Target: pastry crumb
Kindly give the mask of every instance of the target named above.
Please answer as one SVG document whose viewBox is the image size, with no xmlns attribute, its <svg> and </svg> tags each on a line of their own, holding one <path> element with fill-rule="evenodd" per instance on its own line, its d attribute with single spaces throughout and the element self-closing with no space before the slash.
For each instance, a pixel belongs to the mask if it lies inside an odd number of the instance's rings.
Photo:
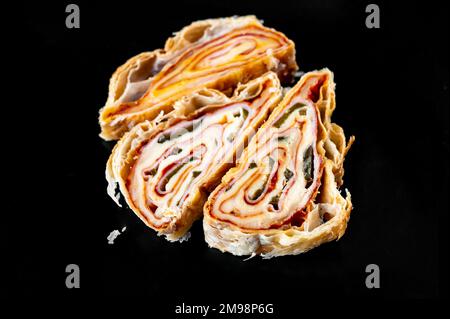
<svg viewBox="0 0 450 319">
<path fill-rule="evenodd" d="M 111 245 L 114 244 L 114 240 L 122 233 L 126 230 L 126 226 L 124 227 L 123 227 L 121 231 L 117 230 L 113 230 L 107 237 L 108 243 L 109 244 Z"/>
</svg>

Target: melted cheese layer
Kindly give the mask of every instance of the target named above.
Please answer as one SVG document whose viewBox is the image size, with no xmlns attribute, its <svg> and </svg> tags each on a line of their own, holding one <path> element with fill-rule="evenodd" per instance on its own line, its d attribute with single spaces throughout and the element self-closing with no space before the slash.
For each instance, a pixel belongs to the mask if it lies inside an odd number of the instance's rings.
<svg viewBox="0 0 450 319">
<path fill-rule="evenodd" d="M 230 223 L 243 229 L 266 229 L 283 227 L 287 224 L 300 226 L 304 221 L 308 212 L 308 205 L 314 198 L 318 189 L 322 172 L 322 159 L 317 150 L 319 116 L 318 111 L 314 104 L 318 88 L 321 84 L 321 79 L 312 77 L 294 92 L 290 92 L 287 98 L 275 110 L 246 149 L 237 167 L 228 178 L 229 183 L 216 190 L 211 212 L 211 216 L 221 221 Z"/>
</svg>

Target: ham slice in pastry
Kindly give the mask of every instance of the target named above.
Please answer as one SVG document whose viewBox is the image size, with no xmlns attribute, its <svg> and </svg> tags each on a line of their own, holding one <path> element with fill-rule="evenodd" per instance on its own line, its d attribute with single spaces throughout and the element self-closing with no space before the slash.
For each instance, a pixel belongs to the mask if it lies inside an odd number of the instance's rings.
<svg viewBox="0 0 450 319">
<path fill-rule="evenodd" d="M 110 81 L 108 100 L 100 112 L 101 137 L 107 140 L 118 139 L 133 126 L 145 120 L 152 120 L 162 112 L 167 113 L 173 109 L 174 102 L 202 88 L 211 88 L 225 92 L 232 90 L 239 83 L 244 83 L 269 71 L 275 71 L 282 81 L 290 80 L 297 69 L 294 43 L 281 33 L 265 27 L 253 16 L 213 19 L 195 22 L 180 31 L 166 42 L 165 48 L 140 54 L 132 58 L 116 70 Z"/>
<path fill-rule="evenodd" d="M 204 230 L 206 240 L 210 246 L 238 255 L 248 255 L 259 254 L 267 258 L 283 255 L 302 253 L 325 242 L 340 238 L 344 234 L 352 206 L 348 190 L 345 199 L 338 190 L 342 183 L 344 157 L 354 139 L 352 136 L 347 146 L 343 130 L 337 125 L 331 122 L 331 115 L 335 107 L 335 98 L 333 76 L 329 70 L 324 70 L 307 73 L 301 79 L 286 95 L 254 137 L 242 154 L 236 167 L 229 170 L 218 187 L 211 194 L 204 208 Z"/>
<path fill-rule="evenodd" d="M 203 89 L 177 102 L 174 111 L 161 119 L 159 123 L 144 121 L 125 134 L 114 148 L 107 165 L 106 176 L 109 183 L 108 193 L 116 200 L 115 188 L 117 183 L 130 208 L 149 226 L 172 241 L 183 240 L 193 221 L 201 217 L 204 203 L 208 195 L 217 185 L 225 172 L 234 165 L 235 161 L 256 131 L 281 99 L 281 88 L 277 74 L 270 72 L 262 76 L 236 88 L 234 95 L 230 98 L 218 91 L 210 89 Z"/>
</svg>

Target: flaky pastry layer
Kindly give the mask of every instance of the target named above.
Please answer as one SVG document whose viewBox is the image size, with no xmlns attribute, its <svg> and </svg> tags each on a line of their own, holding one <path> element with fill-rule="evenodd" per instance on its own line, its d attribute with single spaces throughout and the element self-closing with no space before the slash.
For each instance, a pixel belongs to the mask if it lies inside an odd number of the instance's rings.
<svg viewBox="0 0 450 319">
<path fill-rule="evenodd" d="M 115 189 L 117 184 L 129 207 L 149 226 L 172 241 L 184 239 L 192 223 L 202 215 L 203 205 L 209 193 L 213 190 L 227 170 L 232 167 L 244 148 L 274 107 L 281 99 L 282 91 L 277 74 L 270 72 L 243 85 L 239 85 L 231 97 L 213 89 L 203 89 L 180 100 L 175 103 L 173 112 L 152 122 L 147 121 L 140 123 L 123 136 L 114 148 L 107 165 L 106 176 L 109 183 L 108 193 L 119 203 Z"/>
<path fill-rule="evenodd" d="M 101 137 L 106 140 L 115 140 L 140 122 L 153 119 L 162 112 L 167 113 L 173 110 L 174 103 L 181 98 L 189 95 L 200 89 L 209 88 L 227 93 L 239 83 L 244 83 L 269 71 L 274 71 L 282 81 L 288 81 L 297 69 L 294 43 L 281 33 L 263 26 L 254 16 L 200 20 L 184 28 L 173 37 L 168 39 L 164 48 L 149 52 L 142 53 L 132 58 L 116 70 L 110 81 L 108 98 L 105 106 L 101 109 L 99 121 L 101 128 Z"/>
<path fill-rule="evenodd" d="M 211 247 L 237 255 L 261 255 L 266 258 L 277 256 L 302 253 L 321 244 L 341 237 L 345 231 L 352 207 L 350 193 L 346 190 L 346 198 L 338 191 L 342 183 L 344 158 L 354 139 L 352 136 L 347 144 L 343 130 L 337 125 L 331 122 L 331 116 L 335 106 L 335 97 L 333 75 L 328 69 L 306 73 L 297 84 L 290 90 L 257 133 L 243 153 L 236 166 L 228 171 L 217 188 L 213 191 L 205 205 L 203 223 L 206 240 Z"/>
</svg>

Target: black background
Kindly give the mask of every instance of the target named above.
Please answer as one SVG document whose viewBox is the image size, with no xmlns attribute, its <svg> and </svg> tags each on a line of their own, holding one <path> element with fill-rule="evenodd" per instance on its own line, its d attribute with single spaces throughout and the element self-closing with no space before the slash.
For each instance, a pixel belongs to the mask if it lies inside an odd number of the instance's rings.
<svg viewBox="0 0 450 319">
<path fill-rule="evenodd" d="M 15 11 L 19 17 L 10 29 L 22 35 L 13 41 L 17 53 L 10 67 L 15 68 L 11 91 L 14 101 L 4 120 L 3 131 L 9 150 L 5 172 L 11 190 L 3 208 L 13 218 L 4 231 L 13 254 L 14 282 L 13 291 L 27 295 L 56 297 L 137 295 L 147 297 L 147 307 L 157 306 L 162 313 L 170 314 L 181 301 L 189 304 L 250 303 L 275 303 L 277 314 L 290 313 L 308 297 L 320 301 L 340 297 L 394 298 L 399 297 L 434 298 L 447 294 L 446 255 L 443 250 L 448 214 L 448 11 L 439 4 L 388 3 L 378 2 L 381 10 L 381 29 L 366 29 L 365 24 L 367 1 L 210 1 L 164 2 L 159 3 L 126 1 L 121 3 L 76 1 L 81 11 L 81 29 L 67 29 L 65 7 L 71 2 L 22 4 Z M 249 261 L 208 248 L 204 241 L 201 223 L 197 222 L 187 243 L 169 243 L 144 226 L 129 209 L 117 207 L 106 193 L 105 164 L 113 144 L 99 139 L 98 110 L 106 102 L 108 81 L 115 68 L 137 53 L 162 47 L 167 37 L 191 22 L 199 19 L 255 13 L 268 26 L 283 32 L 296 43 L 298 64 L 303 72 L 328 66 L 334 72 L 337 85 L 337 108 L 332 120 L 344 127 L 347 135 L 356 135 L 356 142 L 346 160 L 345 187 L 351 190 L 354 208 L 347 232 L 340 241 L 326 244 L 305 254 L 265 260 L 254 258 Z M 65 266 L 72 263 L 79 264 L 81 272 L 81 289 L 65 288 Z M 381 272 L 381 289 L 367 289 L 365 267 L 372 263 L 379 265 Z M 111 231 L 126 226 L 127 230 L 117 238 L 114 245 L 108 245 L 106 238 Z"/>
</svg>

